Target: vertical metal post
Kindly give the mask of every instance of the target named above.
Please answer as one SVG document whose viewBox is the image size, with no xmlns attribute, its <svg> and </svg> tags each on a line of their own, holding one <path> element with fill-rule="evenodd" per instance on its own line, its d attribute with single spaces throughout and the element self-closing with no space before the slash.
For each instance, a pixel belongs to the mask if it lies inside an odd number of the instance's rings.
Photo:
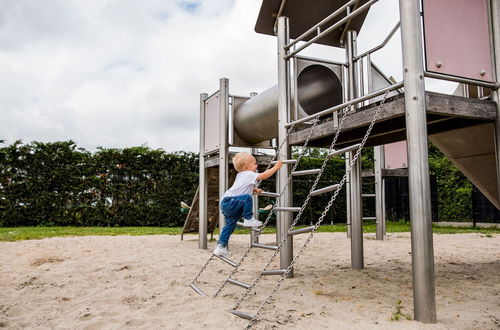
<svg viewBox="0 0 500 330">
<path fill-rule="evenodd" d="M 351 228 L 352 218 L 351 209 L 352 211 L 351 202 L 351 174 L 349 174 L 346 181 L 345 185 L 346 189 L 346 219 L 347 233 L 347 237 L 350 238 L 351 236 Z M 345 169 L 346 173 L 349 169 L 349 166 L 351 158 L 349 152 L 345 153 Z"/>
<path fill-rule="evenodd" d="M 253 194 L 252 196 L 253 204 L 253 210 L 254 218 L 259 219 L 259 198 L 257 194 Z M 251 230 L 250 233 L 250 241 L 255 243 L 259 243 L 259 237 L 255 231 Z M 258 151 L 258 148 L 251 148 L 251 153 L 252 155 L 256 155 Z"/>
<path fill-rule="evenodd" d="M 414 316 L 415 320 L 427 323 L 436 323 L 435 282 L 431 208 L 426 117 L 425 92 L 422 41 L 419 0 L 399 0 L 400 9 L 404 88 L 405 94 L 406 122 L 407 137 L 410 207 L 413 286 Z"/>
<path fill-rule="evenodd" d="M 361 185 L 362 181 L 361 172 L 361 160 L 359 157 L 351 169 L 350 178 L 351 206 L 351 264 L 353 269 L 364 269 L 363 244 L 362 211 L 362 194 Z M 349 100 L 356 98 L 358 88 L 355 64 L 353 60 L 354 56 L 356 56 L 356 47 L 355 43 L 356 36 L 356 32 L 350 29 L 347 33 L 347 45 L 346 49 L 347 61 L 349 64 L 348 70 L 349 82 Z M 350 152 L 350 160 L 354 158 L 355 152 Z M 355 104 L 352 109 L 355 110 Z"/>
<path fill-rule="evenodd" d="M 207 193 L 208 185 L 206 173 L 204 152 L 205 154 L 205 101 L 208 96 L 205 92 L 200 95 L 200 125 L 199 148 L 199 187 L 198 191 L 199 195 L 199 199 L 198 203 L 199 207 L 199 226 L 198 230 L 199 234 L 199 249 L 207 249 L 207 230 L 208 226 L 207 221 Z"/>
<path fill-rule="evenodd" d="M 284 46 L 289 43 L 289 22 L 287 17 L 283 16 L 278 18 L 278 29 L 277 33 L 278 51 L 278 137 L 279 145 L 283 144 L 278 159 L 290 159 L 291 155 L 289 145 L 287 141 L 287 130 L 284 125 L 289 121 L 291 93 L 290 92 L 290 82 L 291 78 L 290 71 L 290 62 L 285 59 L 288 52 Z M 285 269 L 290 265 L 293 258 L 293 238 L 290 236 L 280 251 L 280 265 L 281 269 Z M 288 212 L 279 212 L 277 215 L 277 221 L 280 234 L 279 240 L 281 241 L 287 234 L 292 222 L 292 214 Z M 279 183 L 280 192 L 284 189 L 290 169 L 288 165 L 284 165 L 277 174 L 277 179 Z M 291 192 L 288 187 L 281 196 L 279 202 L 279 206 L 291 206 Z M 288 277 L 293 277 L 293 269 L 289 272 Z"/>
<path fill-rule="evenodd" d="M 374 160 L 375 164 L 374 168 L 375 186 L 375 195 L 376 221 L 376 240 L 384 240 L 384 235 L 385 222 L 384 211 L 385 207 L 384 198 L 382 170 L 385 166 L 384 165 L 384 146 L 374 146 Z"/>
<path fill-rule="evenodd" d="M 228 181 L 228 125 L 229 101 L 229 80 L 226 78 L 220 78 L 219 111 L 219 202 L 221 201 L 223 195 L 227 189 Z M 224 226 L 224 217 L 219 207 L 219 236 Z"/>
<path fill-rule="evenodd" d="M 500 75 L 500 1 L 490 0 L 491 17 L 493 38 L 494 64 L 494 71 L 495 81 L 499 83 Z M 492 95 L 493 99 L 496 103 L 497 107 L 497 118 L 495 124 L 495 142 L 497 178 L 497 187 L 500 198 L 500 89 L 495 89 L 497 90 L 492 91 Z"/>
</svg>

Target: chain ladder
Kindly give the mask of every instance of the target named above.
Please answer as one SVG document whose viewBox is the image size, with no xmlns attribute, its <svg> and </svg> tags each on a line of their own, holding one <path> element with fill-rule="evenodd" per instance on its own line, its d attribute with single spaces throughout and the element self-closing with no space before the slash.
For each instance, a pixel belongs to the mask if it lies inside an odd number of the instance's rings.
<svg viewBox="0 0 500 330">
<path fill-rule="evenodd" d="M 249 246 L 237 264 L 228 276 L 222 283 L 219 288 L 216 292 L 213 297 L 216 297 L 223 289 L 228 282 L 226 281 L 231 278 L 237 272 L 239 268 L 250 252 L 253 246 L 250 244 Z M 291 173 L 295 171 L 303 155 L 300 153 L 292 169 L 282 190 L 280 191 L 279 196 L 283 194 L 290 182 L 292 177 Z M 269 222 L 272 216 L 272 213 L 275 206 L 279 197 L 277 197 L 275 202 L 272 205 L 272 207 L 267 216 L 266 219 L 260 229 L 256 234 L 256 239 L 258 238 Z M 306 148 L 319 121 L 319 117 L 316 117 L 305 141 L 302 147 Z M 288 137 L 289 133 L 288 133 L 277 152 L 275 158 L 277 158 L 280 150 Z M 290 132 L 293 127 L 293 124 L 290 128 Z M 271 162 L 268 166 L 269 169 Z"/>
<path fill-rule="evenodd" d="M 289 230 L 295 227 L 306 207 L 308 202 L 311 198 L 310 194 L 314 191 L 316 187 L 319 182 L 321 176 L 325 169 L 328 162 L 328 157 L 326 157 L 312 187 L 311 188 L 309 193 L 299 212 L 291 225 Z M 243 294 L 232 308 L 234 310 L 236 310 L 252 290 L 258 283 L 263 276 L 261 272 L 254 281 L 251 285 Z M 270 258 L 268 262 L 264 267 L 263 271 L 268 269 L 268 268 L 280 251 L 283 246 L 286 242 L 288 238 L 288 235 L 285 235 L 278 246 L 278 248 Z M 338 127 L 334 138 L 331 144 L 328 153 L 332 150 L 334 145 L 335 145 L 341 130 L 344 122 L 347 115 L 347 111 L 344 112 Z M 287 182 L 287 183 L 291 180 L 288 180 Z"/>
<path fill-rule="evenodd" d="M 384 94 L 384 97 L 377 109 L 359 147 L 351 161 L 347 170 L 339 184 L 339 188 L 334 193 L 308 237 L 299 250 L 286 270 L 284 274 L 283 273 L 273 289 L 261 305 L 255 315 L 249 322 L 245 329 L 250 329 L 261 313 L 264 307 L 279 288 L 281 284 L 298 260 L 305 249 L 312 239 L 318 228 L 321 224 L 337 197 L 346 181 L 348 176 L 352 170 L 352 168 L 358 159 L 375 123 L 378 116 L 387 98 L 389 91 Z"/>
</svg>

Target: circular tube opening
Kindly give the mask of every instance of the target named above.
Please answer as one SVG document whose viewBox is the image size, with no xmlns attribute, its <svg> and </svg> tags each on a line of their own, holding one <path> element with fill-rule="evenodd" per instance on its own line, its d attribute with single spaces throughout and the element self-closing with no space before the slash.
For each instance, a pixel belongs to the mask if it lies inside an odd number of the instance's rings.
<svg viewBox="0 0 500 330">
<path fill-rule="evenodd" d="M 342 103 L 342 88 L 341 81 L 333 71 L 327 67 L 315 64 L 307 67 L 300 72 L 297 79 L 297 93 L 298 101 L 302 109 L 309 115 L 311 115 L 334 106 Z"/>
</svg>

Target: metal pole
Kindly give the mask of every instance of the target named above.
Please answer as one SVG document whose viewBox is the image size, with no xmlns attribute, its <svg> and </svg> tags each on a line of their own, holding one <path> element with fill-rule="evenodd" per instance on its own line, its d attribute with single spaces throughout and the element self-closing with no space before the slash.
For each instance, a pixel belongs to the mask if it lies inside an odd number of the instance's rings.
<svg viewBox="0 0 500 330">
<path fill-rule="evenodd" d="M 284 160 L 291 158 L 290 149 L 287 140 L 287 130 L 285 127 L 289 120 L 291 94 L 290 91 L 290 63 L 286 58 L 288 51 L 284 48 L 289 41 L 289 23 L 287 17 L 282 16 L 278 18 L 278 29 L 277 33 L 278 49 L 278 140 L 280 145 L 284 141 L 278 159 Z M 280 268 L 285 269 L 290 265 L 293 258 L 293 238 L 290 236 L 280 251 Z M 279 241 L 281 241 L 287 234 L 292 222 L 292 215 L 288 212 L 277 212 L 277 219 L 280 234 Z M 279 183 L 279 193 L 283 190 L 287 181 L 290 169 L 288 165 L 284 165 L 277 174 L 277 179 Z M 288 187 L 281 196 L 279 202 L 279 206 L 291 206 L 290 190 Z M 289 273 L 287 277 L 293 277 L 293 268 Z"/>
<path fill-rule="evenodd" d="M 228 125 L 229 101 L 229 80 L 226 78 L 220 78 L 219 121 L 219 202 L 221 201 L 223 195 L 227 189 L 228 175 L 228 140 L 227 142 L 228 134 Z M 219 236 L 224 226 L 224 217 L 219 207 Z"/>
<path fill-rule="evenodd" d="M 253 194 L 253 213 L 255 218 L 259 220 L 259 198 L 257 194 Z M 250 243 L 259 243 L 259 237 L 255 231 L 251 230 L 250 233 Z M 257 155 L 258 151 L 258 148 L 251 148 L 251 151 L 252 155 Z M 251 98 L 256 96 L 259 94 L 255 92 L 251 92 L 250 95 Z"/>
<path fill-rule="evenodd" d="M 494 62 L 494 68 L 495 80 L 498 84 L 500 76 L 500 2 L 493 0 L 490 2 L 493 40 Z M 497 118 L 495 124 L 495 144 L 497 171 L 497 187 L 500 198 L 500 89 L 492 90 L 492 95 L 493 99 L 496 103 L 497 107 Z"/>
<path fill-rule="evenodd" d="M 435 281 L 431 208 L 426 117 L 424 73 L 423 62 L 423 51 L 422 47 L 419 0 L 400 0 L 401 33 L 405 98 L 409 181 L 412 256 L 414 316 L 415 320 L 430 324 L 436 322 Z"/>
<path fill-rule="evenodd" d="M 351 210 L 352 210 L 351 203 L 351 188 L 350 190 L 351 182 L 351 175 L 349 174 L 346 181 L 345 185 L 346 189 L 346 217 L 347 233 L 347 237 L 350 238 L 351 236 L 351 226 L 352 220 L 351 222 L 352 217 Z M 345 153 L 345 170 L 348 171 L 351 158 L 349 152 Z"/>
<path fill-rule="evenodd" d="M 362 217 L 362 194 L 361 185 L 362 181 L 361 172 L 361 162 L 359 157 L 351 169 L 350 178 L 351 206 L 351 264 L 353 269 L 364 269 L 363 246 Z M 347 40 L 346 51 L 348 67 L 349 87 L 349 99 L 352 100 L 357 97 L 358 84 L 355 65 L 353 59 L 356 54 L 356 32 L 350 29 L 347 33 Z M 350 160 L 354 158 L 354 152 L 350 152 Z M 354 103 L 352 110 L 354 110 L 356 106 Z"/>
<path fill-rule="evenodd" d="M 375 186 L 375 202 L 377 223 L 376 228 L 376 240 L 384 240 L 384 230 L 385 224 L 384 209 L 385 207 L 384 198 L 382 170 L 385 166 L 384 165 L 384 146 L 374 146 L 374 156 L 375 164 L 374 168 Z"/>
<path fill-rule="evenodd" d="M 199 148 L 199 184 L 198 195 L 199 201 L 198 200 L 199 210 L 199 220 L 198 222 L 199 226 L 198 230 L 199 234 L 199 249 L 207 249 L 207 226 L 208 228 L 207 219 L 207 193 L 208 185 L 206 173 L 204 151 L 205 153 L 205 101 L 208 96 L 205 92 L 200 95 L 200 125 Z"/>
</svg>

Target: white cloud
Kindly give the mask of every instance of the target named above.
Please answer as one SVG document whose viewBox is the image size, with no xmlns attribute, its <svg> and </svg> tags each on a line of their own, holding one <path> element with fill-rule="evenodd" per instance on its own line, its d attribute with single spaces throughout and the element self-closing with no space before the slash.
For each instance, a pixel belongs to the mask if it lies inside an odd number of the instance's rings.
<svg viewBox="0 0 500 330">
<path fill-rule="evenodd" d="M 132 0 L 82 1 L 76 0 L 0 0 L 0 112 L 0 137 L 9 143 L 22 138 L 24 142 L 74 140 L 89 151 L 99 147 L 126 147 L 144 144 L 169 151 L 181 150 L 198 151 L 199 94 L 205 92 L 210 94 L 218 89 L 220 77 L 229 78 L 231 94 L 246 95 L 252 91 L 260 92 L 276 84 L 276 41 L 274 37 L 256 34 L 254 28 L 261 1 L 251 0 L 171 1 L 159 0 L 136 1 Z M 383 38 L 373 25 L 361 31 L 360 42 L 366 36 L 364 42 L 381 42 Z M 337 60 L 343 60 L 343 53 L 326 47 L 314 47 L 307 53 L 324 57 L 335 55 Z M 380 66 L 384 69 L 394 67 L 393 54 L 380 58 Z M 397 21 L 397 11 L 395 18 L 381 20 L 387 33 Z M 397 5 L 397 1 L 391 0 L 392 6 Z"/>
</svg>

